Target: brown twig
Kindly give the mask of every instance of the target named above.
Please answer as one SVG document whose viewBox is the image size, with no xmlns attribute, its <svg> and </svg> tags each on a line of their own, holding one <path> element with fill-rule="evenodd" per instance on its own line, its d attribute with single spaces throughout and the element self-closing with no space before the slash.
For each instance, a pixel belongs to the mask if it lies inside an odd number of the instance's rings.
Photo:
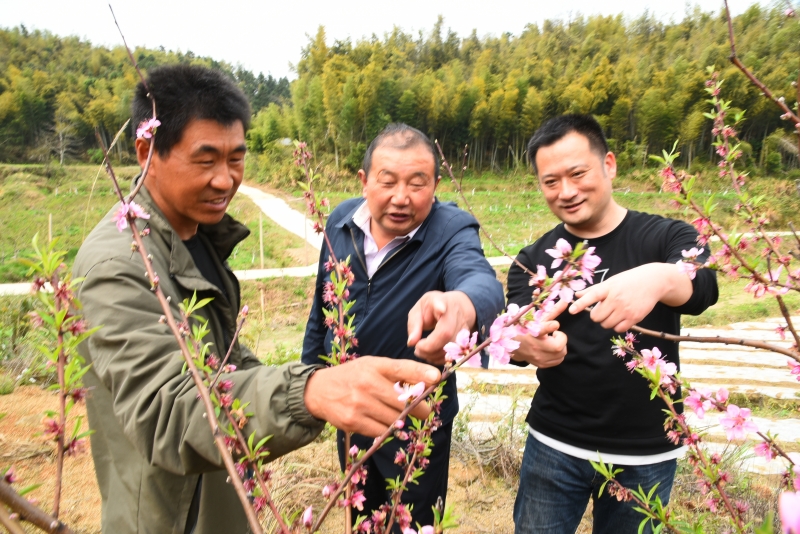
<svg viewBox="0 0 800 534">
<path fill-rule="evenodd" d="M 353 463 L 339 487 L 330 497 L 325 507 L 318 517 L 311 530 L 313 532 L 317 531 L 327 515 L 357 470 L 378 450 L 394 431 L 395 427 L 391 425 L 379 436 L 374 440 L 373 444 L 360 459 Z M 428 387 L 419 397 L 408 403 L 404 410 L 398 416 L 397 420 L 405 420 L 409 413 L 434 391 L 443 382 L 474 355 L 479 353 L 491 343 L 492 339 L 488 338 L 475 347 L 450 367 L 445 367 L 438 382 Z M 507 326 L 515 324 L 533 308 L 540 305 L 548 291 L 552 288 L 552 285 L 540 294 L 538 299 L 521 308 L 517 314 L 506 322 Z"/>
<path fill-rule="evenodd" d="M 138 65 L 138 63 L 135 59 L 130 48 L 127 44 L 126 40 L 119 24 L 116 18 L 111 5 L 109 3 L 109 8 L 111 12 L 114 22 L 117 27 L 130 60 L 138 75 L 147 93 L 147 97 L 151 101 L 152 107 L 152 118 L 155 119 L 157 117 L 155 100 L 148 86 L 145 78 Z M 126 204 L 132 202 L 143 185 L 148 172 L 154 151 L 155 143 L 153 138 L 150 139 L 148 156 L 139 180 L 130 194 L 124 201 Z"/>
<path fill-rule="evenodd" d="M 237 340 L 245 321 L 245 317 L 243 317 L 238 321 L 237 327 L 235 331 L 230 345 L 224 358 L 220 364 L 218 369 L 215 375 L 208 388 L 210 390 L 214 388 L 219 378 L 222 373 L 224 368 L 229 360 L 234 346 Z"/>
<path fill-rule="evenodd" d="M 5 506 L 0 505 L 0 525 L 7 529 L 10 534 L 25 534 L 25 533 L 20 524 L 16 520 L 12 518 Z"/>
<path fill-rule="evenodd" d="M 153 290 L 161 305 L 167 324 L 175 337 L 205 409 L 206 419 L 210 427 L 215 444 L 220 453 L 225 467 L 230 476 L 232 484 L 241 502 L 251 528 L 254 534 L 262 534 L 263 530 L 256 514 L 249 500 L 247 493 L 237 472 L 231 455 L 227 448 L 224 438 L 215 415 L 215 411 L 208 392 L 180 331 L 176 323 L 169 304 L 157 281 L 157 276 L 148 257 L 144 244 L 135 222 L 135 216 L 129 214 L 128 219 L 138 250 L 144 262 L 148 276 L 154 286 Z"/>
<path fill-rule="evenodd" d="M 800 354 L 794 351 L 761 341 L 749 340 L 738 338 L 715 336 L 706 337 L 692 336 L 685 336 L 670 334 L 644 328 L 634 324 L 630 329 L 652 337 L 678 342 L 681 341 L 691 341 L 703 343 L 717 343 L 733 345 L 747 346 L 780 353 L 800 362 Z"/>
<path fill-rule="evenodd" d="M 290 531 L 283 519 L 272 498 L 265 481 L 260 472 L 255 464 L 254 473 L 264 496 L 276 520 L 280 527 L 282 533 L 289 533 Z M 244 450 L 250 452 L 247 444 L 247 440 L 242 433 L 232 415 L 229 408 L 225 407 L 223 410 L 236 435 L 237 439 Z M 219 391 L 216 392 L 219 396 Z"/>
<path fill-rule="evenodd" d="M 768 87 L 764 84 L 742 64 L 737 55 L 735 45 L 732 19 L 727 0 L 724 0 L 727 20 L 731 53 L 729 57 L 730 61 L 761 91 L 764 96 L 772 101 L 782 109 L 784 113 L 791 117 L 796 124 L 800 123 L 800 119 L 786 104 L 784 100 L 775 97 Z"/>
<path fill-rule="evenodd" d="M 459 195 L 463 201 L 469 212 L 475 219 L 478 223 L 480 230 L 496 250 L 497 250 L 504 256 L 508 258 L 530 276 L 535 275 L 514 257 L 505 252 L 503 248 L 496 243 L 475 214 L 473 209 L 466 197 L 460 184 L 455 177 L 451 166 L 446 159 L 438 140 L 435 140 L 434 142 L 439 152 L 442 165 L 447 172 Z"/>
<path fill-rule="evenodd" d="M 6 504 L 11 510 L 19 515 L 21 519 L 30 523 L 42 530 L 50 534 L 72 534 L 72 531 L 65 524 L 49 515 L 15 492 L 13 488 L 0 477 L 0 501 Z"/>
<path fill-rule="evenodd" d="M 386 528 L 385 527 L 385 532 L 389 533 L 392 532 L 392 528 L 394 521 L 398 504 L 402 496 L 404 489 L 408 483 L 416 462 L 418 454 L 415 446 L 411 460 L 407 468 L 401 485 L 392 496 L 392 506 Z M 417 442 L 421 442 L 423 438 L 422 433 L 418 438 Z"/>
<path fill-rule="evenodd" d="M 685 421 L 685 418 L 678 414 L 674 407 L 673 399 L 668 396 L 660 385 L 654 385 L 659 396 L 667 406 L 671 416 L 680 428 L 684 436 L 688 437 L 692 435 L 691 429 Z M 718 479 L 711 482 L 717 490 L 727 511 L 734 520 L 740 533 L 744 531 L 741 515 L 737 512 L 737 508 L 730 502 L 730 498 L 727 494 L 723 487 L 724 484 L 720 478 L 716 478 Z M 690 446 L 706 469 L 710 469 L 712 464 L 699 446 L 699 440 Z M 680 383 L 674 376 L 673 379 Z"/>
<path fill-rule="evenodd" d="M 66 426 L 66 396 L 65 385 L 66 381 L 65 377 L 66 355 L 64 351 L 64 340 L 62 328 L 60 326 L 57 333 L 57 338 L 59 350 L 57 361 L 57 376 L 59 388 L 58 399 L 59 408 L 58 412 L 59 422 L 58 433 L 56 437 L 57 444 L 56 457 L 56 476 L 54 494 L 53 517 L 58 519 L 60 510 L 60 505 L 63 476 L 63 470 Z M 60 299 L 56 295 L 54 302 L 56 316 L 61 310 Z M 50 283 L 54 289 L 58 287 L 58 277 L 55 273 Z"/>
</svg>

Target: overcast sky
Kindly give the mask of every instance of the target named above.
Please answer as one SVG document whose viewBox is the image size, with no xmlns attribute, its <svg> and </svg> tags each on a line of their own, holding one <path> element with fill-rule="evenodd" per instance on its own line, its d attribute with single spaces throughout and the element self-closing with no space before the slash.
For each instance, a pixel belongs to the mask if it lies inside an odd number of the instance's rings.
<svg viewBox="0 0 800 534">
<path fill-rule="evenodd" d="M 692 0 L 684 5 L 674 1 L 654 0 L 527 0 L 410 0 L 389 2 L 378 0 L 285 1 L 263 0 L 125 1 L 111 0 L 129 45 L 187 51 L 240 65 L 250 70 L 295 78 L 290 65 L 299 61 L 301 49 L 316 32 L 319 25 L 325 25 L 329 45 L 333 40 L 350 37 L 353 41 L 375 34 L 379 36 L 397 26 L 408 32 L 430 31 L 439 14 L 443 15 L 446 28 L 451 28 L 463 37 L 476 28 L 479 36 L 509 32 L 518 36 L 529 22 L 541 24 L 546 19 L 572 20 L 579 14 L 622 14 L 627 18 L 635 18 L 647 11 L 664 21 L 679 20 L 695 5 L 706 11 L 717 11 L 723 7 L 722 0 Z M 8 28 L 23 24 L 29 29 L 48 30 L 60 36 L 75 35 L 99 45 L 114 46 L 121 43 L 105 0 L 0 0 L 0 26 Z M 743 12 L 754 0 L 730 0 L 731 9 L 736 14 Z"/>
</svg>

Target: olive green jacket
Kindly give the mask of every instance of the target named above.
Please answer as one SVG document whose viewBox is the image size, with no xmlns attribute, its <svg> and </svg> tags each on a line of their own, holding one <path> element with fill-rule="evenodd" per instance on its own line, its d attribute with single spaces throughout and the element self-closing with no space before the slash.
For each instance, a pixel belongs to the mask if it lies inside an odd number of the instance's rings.
<svg viewBox="0 0 800 534">
<path fill-rule="evenodd" d="M 118 205 L 108 213 L 87 238 L 77 256 L 73 269 L 75 277 L 85 277 L 77 293 L 86 318 L 92 326 L 103 325 L 79 350 L 92 366 L 84 381 L 90 389 L 87 404 L 93 458 L 102 498 L 102 529 L 104 533 L 183 534 L 200 479 L 199 510 L 195 534 L 248 532 L 245 515 L 225 471 L 190 374 L 182 372 L 183 360 L 170 329 L 158 319 L 164 314 L 146 276 L 140 253 L 132 251 L 130 228 L 119 233 L 112 219 Z M 249 231 L 227 214 L 219 224 L 200 227 L 198 233 L 215 259 L 227 293 L 236 300 L 230 303 L 216 287 L 203 278 L 186 247 L 153 202 L 145 187 L 136 200 L 150 216 L 150 220 L 137 220 L 139 228 L 149 227 L 149 237 L 143 238 L 164 292 L 170 299 L 173 315 L 180 317 L 177 305 L 196 291 L 199 298 L 215 297 L 212 303 L 199 311 L 209 322 L 211 350 L 222 357 L 227 351 L 224 341 L 233 337 L 239 302 L 239 283 L 224 262 Z M 238 370 L 225 377 L 234 380 L 233 395 L 248 403 L 254 415 L 244 429 L 245 435 L 256 432 L 256 440 L 271 435 L 268 445 L 273 459 L 308 443 L 317 436 L 325 424 L 307 413 L 303 400 L 305 385 L 313 367 L 297 363 L 274 368 L 262 365 L 247 348 L 237 343 L 230 358 Z"/>
</svg>

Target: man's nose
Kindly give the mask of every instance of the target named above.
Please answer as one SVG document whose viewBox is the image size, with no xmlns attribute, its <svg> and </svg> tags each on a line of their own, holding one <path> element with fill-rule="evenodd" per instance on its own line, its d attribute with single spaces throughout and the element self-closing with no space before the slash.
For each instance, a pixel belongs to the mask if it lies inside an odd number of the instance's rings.
<svg viewBox="0 0 800 534">
<path fill-rule="evenodd" d="M 214 167 L 214 175 L 210 184 L 215 190 L 228 191 L 233 187 L 235 181 L 234 178 L 234 170 L 226 163 L 220 163 Z"/>
<path fill-rule="evenodd" d="M 408 187 L 402 183 L 398 183 L 394 188 L 391 200 L 393 204 L 398 205 L 405 205 L 409 202 Z"/>
<path fill-rule="evenodd" d="M 573 184 L 571 180 L 567 178 L 561 180 L 559 194 L 560 199 L 566 199 L 573 198 L 577 193 L 577 188 L 575 184 Z"/>
</svg>

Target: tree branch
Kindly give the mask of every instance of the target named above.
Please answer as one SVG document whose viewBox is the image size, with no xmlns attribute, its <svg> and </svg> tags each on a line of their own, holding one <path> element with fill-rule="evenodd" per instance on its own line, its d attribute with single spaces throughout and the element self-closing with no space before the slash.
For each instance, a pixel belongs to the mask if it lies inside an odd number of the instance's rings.
<svg viewBox="0 0 800 534">
<path fill-rule="evenodd" d="M 11 510 L 19 515 L 21 519 L 30 523 L 42 530 L 50 534 L 72 534 L 72 530 L 60 521 L 47 514 L 23 497 L 16 493 L 12 487 L 0 477 L 0 500 L 8 506 Z"/>
</svg>

